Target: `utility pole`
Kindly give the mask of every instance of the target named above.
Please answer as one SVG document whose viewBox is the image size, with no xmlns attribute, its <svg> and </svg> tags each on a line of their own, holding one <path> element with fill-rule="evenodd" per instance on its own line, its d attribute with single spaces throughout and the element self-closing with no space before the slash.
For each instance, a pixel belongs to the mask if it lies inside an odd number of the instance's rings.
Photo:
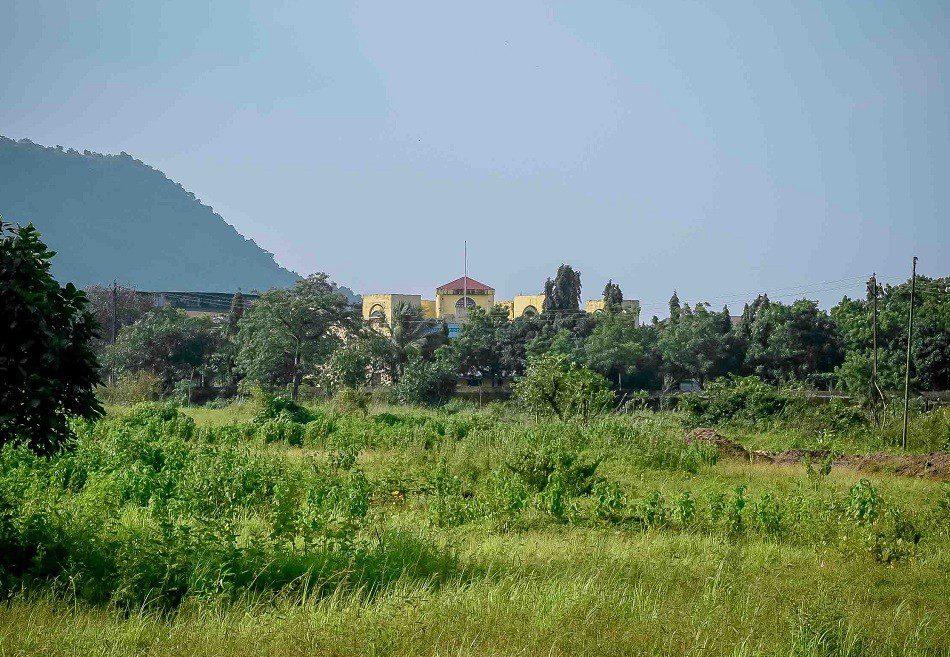
<svg viewBox="0 0 950 657">
<path fill-rule="evenodd" d="M 905 380 L 904 403 L 902 443 L 902 448 L 906 451 L 908 444 L 907 436 L 908 426 L 909 383 L 909 373 L 911 353 L 911 345 L 913 325 L 916 275 L 916 266 L 918 258 L 915 255 L 912 260 L 912 271 L 910 305 L 908 319 L 907 342 L 905 369 Z"/>
<path fill-rule="evenodd" d="M 868 291 L 871 296 L 872 306 L 872 370 L 870 394 L 871 398 L 871 407 L 873 420 L 877 425 L 877 396 L 879 388 L 877 381 L 877 298 L 877 289 L 876 272 L 872 272 L 872 276 L 868 283 Z"/>
<path fill-rule="evenodd" d="M 118 323 L 117 316 L 117 281 L 114 279 L 111 297 L 112 310 L 111 334 L 111 343 L 114 344 L 116 340 Z"/>
</svg>

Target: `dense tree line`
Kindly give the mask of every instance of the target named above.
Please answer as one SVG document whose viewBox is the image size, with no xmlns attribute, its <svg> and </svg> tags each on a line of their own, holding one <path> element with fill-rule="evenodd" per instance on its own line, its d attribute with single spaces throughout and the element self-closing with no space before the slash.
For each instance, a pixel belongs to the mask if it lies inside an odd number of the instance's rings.
<svg viewBox="0 0 950 657">
<path fill-rule="evenodd" d="M 194 318 L 172 309 L 150 310 L 120 329 L 115 344 L 100 347 L 110 377 L 144 369 L 155 374 L 168 392 L 183 378 L 232 392 L 241 380 L 271 389 L 287 389 L 295 397 L 303 387 L 331 393 L 341 387 L 360 388 L 383 382 L 402 387 L 406 399 L 415 399 L 409 380 L 444 397 L 458 377 L 504 382 L 523 375 L 532 358 L 551 353 L 603 375 L 615 389 L 673 391 L 686 381 L 701 385 L 720 377 L 754 375 L 767 382 L 825 389 L 837 388 L 861 395 L 870 395 L 872 294 L 877 294 L 879 386 L 883 392 L 902 389 L 909 284 L 877 287 L 864 299 L 845 298 L 828 313 L 806 298 L 785 304 L 760 295 L 745 305 L 740 315 L 732 316 L 727 306 L 715 311 L 706 303 L 686 303 L 674 292 L 669 303 L 669 317 L 644 323 L 622 307 L 623 291 L 611 280 L 604 289 L 604 310 L 591 315 L 580 311 L 580 273 L 564 264 L 547 283 L 543 314 L 509 320 L 506 308 L 474 309 L 457 337 L 449 341 L 444 323 L 423 317 L 418 307 L 396 306 L 388 323 L 367 325 L 324 274 L 315 275 L 286 290 L 271 290 L 250 306 L 237 296 L 228 318 Z M 912 352 L 912 386 L 920 390 L 950 389 L 950 279 L 919 278 Z M 120 325 L 137 312 L 135 308 L 123 310 Z M 97 296 L 111 290 L 90 292 L 99 317 Z"/>
</svg>

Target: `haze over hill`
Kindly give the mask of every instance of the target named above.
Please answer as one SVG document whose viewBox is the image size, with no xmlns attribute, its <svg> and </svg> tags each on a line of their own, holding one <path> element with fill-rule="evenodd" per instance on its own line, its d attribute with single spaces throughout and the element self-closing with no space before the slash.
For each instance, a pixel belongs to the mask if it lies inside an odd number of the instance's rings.
<svg viewBox="0 0 950 657">
<path fill-rule="evenodd" d="M 70 281 L 79 286 L 117 281 L 144 290 L 193 290 L 231 292 L 240 288 L 247 292 L 292 285 L 300 276 L 276 264 L 273 255 L 245 237 L 190 192 L 155 169 L 125 153 L 109 155 L 42 146 L 27 140 L 16 141 L 0 136 L 0 215 L 5 221 L 23 224 L 31 222 L 40 230 L 47 244 L 59 254 L 53 260 L 54 275 L 62 282 Z"/>
</svg>

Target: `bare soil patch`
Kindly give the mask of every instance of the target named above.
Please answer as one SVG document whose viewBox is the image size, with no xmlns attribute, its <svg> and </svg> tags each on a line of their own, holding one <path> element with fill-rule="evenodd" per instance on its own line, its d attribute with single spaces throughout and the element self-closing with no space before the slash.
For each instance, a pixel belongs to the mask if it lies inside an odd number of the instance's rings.
<svg viewBox="0 0 950 657">
<path fill-rule="evenodd" d="M 882 452 L 876 452 L 865 454 L 844 454 L 834 455 L 832 466 L 870 472 L 881 472 L 940 480 L 950 480 L 950 452 L 934 452 L 926 454 L 897 454 Z M 792 465 L 800 463 L 807 457 L 819 462 L 829 455 L 828 450 L 810 450 L 796 449 L 779 452 L 771 452 L 746 449 L 741 445 L 720 434 L 714 428 L 700 427 L 689 432 L 686 437 L 687 445 L 696 442 L 716 445 L 722 458 L 739 458 L 752 462 L 782 465 Z"/>
</svg>

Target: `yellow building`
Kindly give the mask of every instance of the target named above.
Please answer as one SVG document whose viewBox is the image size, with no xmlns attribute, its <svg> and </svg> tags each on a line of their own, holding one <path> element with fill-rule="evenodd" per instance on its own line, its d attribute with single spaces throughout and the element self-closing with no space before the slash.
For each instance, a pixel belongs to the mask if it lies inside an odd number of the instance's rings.
<svg viewBox="0 0 950 657">
<path fill-rule="evenodd" d="M 402 304 L 407 304 L 422 311 L 424 317 L 444 320 L 450 327 L 466 321 L 468 311 L 477 306 L 487 311 L 497 304 L 508 311 L 509 318 L 514 319 L 524 316 L 530 317 L 542 314 L 545 295 L 516 295 L 510 300 L 495 301 L 493 288 L 469 277 L 462 277 L 436 288 L 434 300 L 422 299 L 421 295 L 389 294 L 369 294 L 363 296 L 362 311 L 364 320 L 391 324 L 393 309 Z M 584 308 L 587 313 L 601 312 L 604 307 L 603 299 L 586 300 Z M 625 312 L 633 312 L 639 317 L 640 306 L 637 300 L 623 300 L 622 307 Z"/>
<path fill-rule="evenodd" d="M 605 303 L 603 299 L 596 299 L 594 300 L 589 300 L 585 302 L 585 311 L 590 314 L 604 311 Z M 635 312 L 639 319 L 640 305 L 638 300 L 626 300 L 626 299 L 621 302 L 621 308 L 623 312 Z"/>
<path fill-rule="evenodd" d="M 538 315 L 542 312 L 544 301 L 544 294 L 539 295 L 516 295 L 510 303 L 509 308 L 509 317 L 513 319 L 524 316 L 530 317 Z"/>
<path fill-rule="evenodd" d="M 467 317 L 468 311 L 476 306 L 488 311 L 494 304 L 494 289 L 473 279 L 464 276 L 436 289 L 435 310 L 436 317 L 451 323 L 463 322 Z"/>
<path fill-rule="evenodd" d="M 364 295 L 362 301 L 363 318 L 366 322 L 371 320 L 387 324 L 391 323 L 393 309 L 402 304 L 407 304 L 415 308 L 421 308 L 425 313 L 425 305 L 420 295 L 388 294 L 372 294 Z"/>
</svg>

